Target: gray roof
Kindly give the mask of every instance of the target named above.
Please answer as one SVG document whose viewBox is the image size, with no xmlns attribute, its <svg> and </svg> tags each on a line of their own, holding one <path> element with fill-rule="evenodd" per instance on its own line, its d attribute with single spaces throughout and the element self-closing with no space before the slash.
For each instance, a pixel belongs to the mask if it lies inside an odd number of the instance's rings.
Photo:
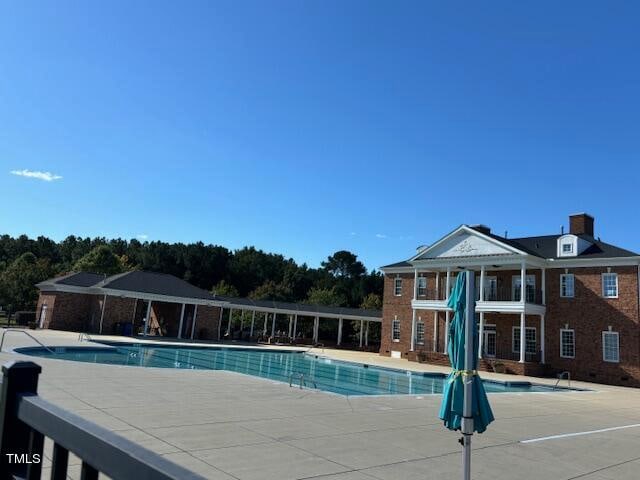
<svg viewBox="0 0 640 480">
<path fill-rule="evenodd" d="M 327 306 L 323 305 L 317 305 L 267 300 L 256 300 L 245 298 L 217 296 L 216 299 L 229 302 L 232 306 L 245 307 L 252 307 L 256 309 L 266 309 L 287 310 L 293 313 L 300 312 L 312 312 L 322 316 L 323 314 L 353 316 L 376 318 L 381 318 L 381 312 L 377 310 Z"/>
<path fill-rule="evenodd" d="M 199 288 L 179 278 L 169 274 L 141 271 L 131 271 L 125 273 L 109 277 L 94 286 L 101 288 L 168 296 L 186 298 L 191 298 L 203 300 L 216 300 L 215 295 L 205 290 Z"/>
<path fill-rule="evenodd" d="M 105 275 L 87 272 L 75 272 L 70 274 L 50 280 L 54 283 L 73 286 L 84 287 L 88 287 L 92 286 L 101 281 L 105 279 Z"/>
<path fill-rule="evenodd" d="M 393 268 L 406 267 L 410 267 L 412 266 L 410 262 L 406 261 L 402 261 L 398 262 L 381 267 L 382 268 Z"/>
<path fill-rule="evenodd" d="M 315 313 L 319 315 L 339 315 L 381 319 L 381 311 L 373 310 L 327 306 L 265 300 L 254 300 L 246 298 L 219 296 L 197 287 L 179 278 L 169 274 L 141 271 L 131 271 L 105 278 L 104 275 L 86 272 L 78 272 L 45 281 L 37 285 L 41 290 L 46 291 L 47 287 L 55 284 L 87 288 L 87 293 L 98 294 L 104 289 L 116 290 L 126 292 L 157 295 L 188 299 L 207 300 L 214 302 L 227 302 L 229 307 L 252 307 L 256 309 L 272 309 L 288 311 L 292 314 L 304 311 L 307 315 Z"/>
<path fill-rule="evenodd" d="M 554 235 L 538 236 L 515 238 L 507 238 L 480 230 L 474 227 L 470 227 L 498 241 L 511 246 L 524 252 L 531 255 L 546 259 L 553 259 L 572 260 L 576 259 L 619 258 L 640 256 L 640 254 L 603 242 L 589 235 L 581 234 L 577 236 L 591 243 L 590 247 L 576 257 L 558 257 L 557 252 L 557 240 L 561 235 Z M 407 261 L 401 261 L 382 267 L 382 269 L 389 268 L 412 267 L 411 263 Z"/>
<path fill-rule="evenodd" d="M 576 257 L 558 257 L 557 252 L 557 240 L 562 235 L 553 235 L 516 238 L 510 239 L 491 234 L 489 235 L 497 240 L 536 256 L 547 259 L 556 259 L 561 258 L 564 260 L 592 258 L 614 258 L 638 256 L 638 254 L 601 241 L 589 235 L 582 234 L 576 235 L 592 244 L 592 245 Z"/>
</svg>

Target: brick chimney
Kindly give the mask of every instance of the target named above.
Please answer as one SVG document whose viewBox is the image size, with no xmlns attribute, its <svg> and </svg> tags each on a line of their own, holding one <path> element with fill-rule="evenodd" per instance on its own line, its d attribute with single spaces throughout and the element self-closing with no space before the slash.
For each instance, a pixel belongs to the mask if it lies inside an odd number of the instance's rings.
<svg viewBox="0 0 640 480">
<path fill-rule="evenodd" d="M 489 235 L 491 232 L 490 226 L 489 228 L 488 226 L 481 224 L 474 224 L 476 225 L 471 225 L 471 229 L 472 228 L 484 234 L 485 234 Z"/>
<path fill-rule="evenodd" d="M 584 213 L 580 213 L 578 214 L 574 214 L 569 216 L 570 229 L 570 233 L 576 235 L 585 234 L 594 237 L 594 217 L 588 214 Z"/>
</svg>

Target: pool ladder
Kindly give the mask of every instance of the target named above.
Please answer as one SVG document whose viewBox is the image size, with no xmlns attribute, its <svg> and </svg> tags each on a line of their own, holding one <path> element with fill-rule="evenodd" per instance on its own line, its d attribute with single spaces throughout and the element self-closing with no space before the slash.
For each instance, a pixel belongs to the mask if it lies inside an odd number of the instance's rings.
<svg viewBox="0 0 640 480">
<path fill-rule="evenodd" d="M 571 375 L 569 371 L 564 371 L 560 373 L 559 373 L 557 377 L 558 377 L 554 387 L 555 390 L 558 386 L 559 382 L 566 376 L 568 382 L 568 386 L 570 389 L 571 385 Z"/>
<path fill-rule="evenodd" d="M 289 386 L 292 387 L 294 378 L 298 380 L 299 382 L 299 388 L 302 389 L 307 386 L 306 385 L 306 381 L 305 377 L 303 373 L 296 374 L 294 373 L 290 373 L 289 376 Z M 313 384 L 314 388 L 318 389 L 317 384 L 313 378 L 309 379 L 309 381 Z"/>
<path fill-rule="evenodd" d="M 26 331 L 22 329 L 14 329 L 8 328 L 10 329 L 4 329 L 0 338 L 0 351 L 2 351 L 2 347 L 4 342 L 5 334 L 9 332 L 20 332 L 26 335 L 48 351 L 48 352 L 53 354 L 55 352 L 45 345 L 35 337 Z"/>
<path fill-rule="evenodd" d="M 81 342 L 84 340 L 91 342 L 92 340 L 90 336 L 86 333 L 82 332 L 80 332 L 78 337 L 78 341 Z"/>
</svg>

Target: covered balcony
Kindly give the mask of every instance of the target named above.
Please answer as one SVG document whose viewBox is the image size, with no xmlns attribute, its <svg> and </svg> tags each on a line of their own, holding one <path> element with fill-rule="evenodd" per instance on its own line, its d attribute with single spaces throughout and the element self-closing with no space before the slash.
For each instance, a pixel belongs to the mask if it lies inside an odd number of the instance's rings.
<svg viewBox="0 0 640 480">
<path fill-rule="evenodd" d="M 446 353 L 446 337 L 451 317 L 451 310 L 447 305 L 448 299 L 456 279 L 456 273 L 464 268 L 476 272 L 476 312 L 479 318 L 480 338 L 481 347 L 492 340 L 485 335 L 486 316 L 506 317 L 507 321 L 501 322 L 518 328 L 519 335 L 517 351 L 506 347 L 499 348 L 494 344 L 494 352 L 485 352 L 481 348 L 481 357 L 495 358 L 522 363 L 544 363 L 544 316 L 546 312 L 545 289 L 546 285 L 545 270 L 543 266 L 528 263 L 519 258 L 517 263 L 513 261 L 501 265 L 493 264 L 481 264 L 460 266 L 446 265 L 432 265 L 423 269 L 416 265 L 414 272 L 413 311 L 411 351 L 415 351 L 418 344 L 416 333 L 416 317 L 421 316 L 429 317 L 425 311 L 433 312 L 432 352 Z M 526 334 L 530 335 L 532 322 L 536 323 L 538 343 L 534 347 L 527 343 Z M 445 320 L 441 326 L 439 320 L 443 315 Z M 417 350 L 427 350 L 424 346 Z"/>
</svg>

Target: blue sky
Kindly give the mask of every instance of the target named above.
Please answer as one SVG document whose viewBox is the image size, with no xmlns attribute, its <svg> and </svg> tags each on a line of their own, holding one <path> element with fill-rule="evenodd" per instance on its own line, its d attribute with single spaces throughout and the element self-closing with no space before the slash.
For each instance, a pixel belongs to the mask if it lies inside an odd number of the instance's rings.
<svg viewBox="0 0 640 480">
<path fill-rule="evenodd" d="M 461 223 L 484 223 L 511 237 L 558 232 L 570 213 L 586 211 L 596 216 L 596 236 L 633 250 L 640 250 L 637 216 L 640 172 L 640 66 L 638 62 L 640 5 L 636 2 L 386 2 L 335 1 L 55 2 L 4 2 L 0 16 L 0 232 L 61 239 L 70 234 L 187 242 L 200 240 L 233 248 L 251 245 L 316 265 L 336 249 L 350 249 L 371 268 L 409 257 L 417 245 L 430 243 Z M 62 176 L 50 181 L 10 173 L 27 169 Z"/>
</svg>

